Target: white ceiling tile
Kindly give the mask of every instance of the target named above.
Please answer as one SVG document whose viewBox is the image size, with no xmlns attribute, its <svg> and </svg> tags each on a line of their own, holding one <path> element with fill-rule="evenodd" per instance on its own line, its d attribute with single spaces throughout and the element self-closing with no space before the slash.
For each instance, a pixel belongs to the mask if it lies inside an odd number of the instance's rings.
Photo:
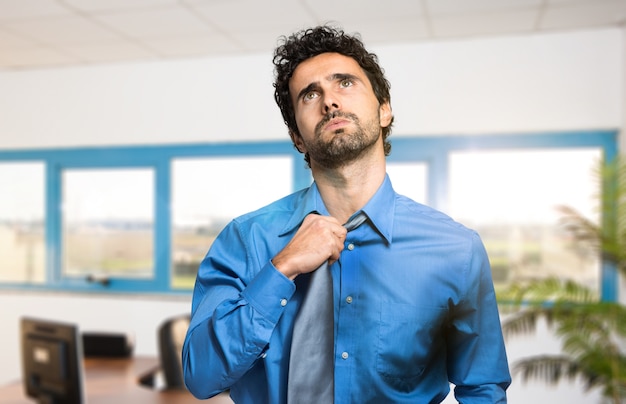
<svg viewBox="0 0 626 404">
<path fill-rule="evenodd" d="M 579 4 L 600 5 L 603 3 L 616 3 L 614 2 L 626 3 L 626 0 L 548 0 L 546 3 L 548 7 L 559 5 L 574 5 Z"/>
<path fill-rule="evenodd" d="M 537 16 L 537 11 L 524 11 L 526 12 L 506 13 L 488 13 L 457 15 L 448 15 L 430 19 L 434 37 L 452 37 L 517 33 L 528 32 L 532 32 Z"/>
<path fill-rule="evenodd" d="M 140 38 L 149 37 L 160 38 L 171 36 L 179 36 L 206 33 L 214 31 L 209 25 L 204 22 L 197 16 L 183 8 L 179 8 L 171 7 L 121 13 L 100 14 L 93 17 L 108 26 L 123 33 L 132 37 Z"/>
<path fill-rule="evenodd" d="M 213 4 L 222 2 L 223 3 L 233 2 L 240 1 L 247 1 L 245 0 L 177 0 L 182 4 L 194 6 Z M 282 0 L 285 1 L 290 1 L 288 0 Z"/>
<path fill-rule="evenodd" d="M 267 0 L 263 1 L 253 0 L 232 0 L 201 3 L 193 6 L 195 10 L 221 29 L 228 31 L 252 31 L 272 29 L 280 30 L 282 34 L 288 34 L 293 30 L 317 24 L 312 14 L 298 2 L 279 0 Z"/>
<path fill-rule="evenodd" d="M 540 21 L 540 28 L 547 29 L 568 29 L 584 27 L 589 27 L 609 25 L 618 26 L 626 21 L 626 1 L 611 1 L 609 2 L 603 2 L 583 4 L 575 4 L 549 7 L 545 12 Z"/>
<path fill-rule="evenodd" d="M 291 31 L 287 32 L 280 30 L 260 30 L 256 31 L 236 32 L 230 33 L 230 37 L 237 43 L 241 44 L 245 50 L 253 52 L 263 52 L 272 53 L 278 44 L 281 36 L 290 34 Z"/>
<path fill-rule="evenodd" d="M 54 16 L 71 15 L 72 11 L 68 9 L 55 0 L 0 0 L 0 21 L 14 20 L 19 19 L 32 18 L 48 16 Z"/>
<path fill-rule="evenodd" d="M 75 63 L 91 63 L 171 57 L 205 56 L 230 52 L 273 52 L 279 37 L 322 23 L 333 22 L 349 33 L 359 32 L 367 45 L 429 39 L 532 32 L 560 29 L 586 29 L 591 27 L 616 26 L 626 21 L 626 0 L 393 0 L 385 2 L 378 0 L 87 0 L 0 0 L 0 66 L 36 67 Z"/>
<path fill-rule="evenodd" d="M 139 45 L 126 41 L 113 41 L 64 46 L 63 50 L 75 57 L 89 63 L 100 62 L 107 62 L 124 60 L 147 59 L 159 57 L 158 55 Z"/>
<path fill-rule="evenodd" d="M 542 4 L 543 0 L 426 0 L 427 9 L 430 15 L 450 14 L 471 13 L 487 11 L 492 12 L 510 9 L 527 8 L 534 8 L 538 7 Z"/>
<path fill-rule="evenodd" d="M 62 53 L 54 49 L 43 47 L 31 48 L 14 51 L 8 58 L 7 56 L 8 61 L 6 65 L 12 68 L 29 67 L 35 66 L 38 67 L 43 67 L 65 65 L 81 62 L 80 60 L 71 56 Z"/>
<path fill-rule="evenodd" d="M 168 5 L 177 5 L 177 0 L 63 0 L 67 5 L 77 10 L 80 10 L 86 12 L 105 12 L 112 11 L 129 10 L 141 8 L 147 8 L 158 7 Z"/>
<path fill-rule="evenodd" d="M 179 57 L 198 56 L 217 53 L 225 53 L 240 52 L 244 49 L 233 41 L 221 35 L 211 35 L 192 37 L 182 37 L 163 39 L 149 39 L 141 40 L 146 46 L 155 50 L 160 55 L 164 57 Z"/>
<path fill-rule="evenodd" d="M 394 18 L 421 17 L 423 14 L 422 4 L 418 1 L 412 0 L 397 0 L 391 1 L 369 0 L 345 0 L 341 1 L 333 0 L 305 0 L 305 3 L 319 21 L 323 23 L 327 21 L 337 21 L 342 24 L 346 24 L 358 22 L 363 23 L 367 22 L 374 23 L 383 20 Z"/>
<path fill-rule="evenodd" d="M 0 51 L 8 51 L 12 49 L 28 48 L 29 47 L 31 48 L 37 45 L 37 41 L 18 35 L 12 33 L 4 30 L 0 26 Z"/>
<path fill-rule="evenodd" d="M 359 33 L 366 46 L 375 43 L 381 43 L 399 41 L 403 42 L 414 40 L 422 40 L 431 36 L 425 20 L 421 18 L 395 18 L 388 20 L 382 21 L 376 24 L 360 23 L 356 22 L 347 24 L 343 27 L 345 32 L 352 33 Z"/>
<path fill-rule="evenodd" d="M 79 17 L 62 17 L 60 18 L 50 18 L 34 20 L 18 21 L 5 24 L 7 28 L 14 32 L 40 41 L 46 43 L 78 43 L 92 41 L 114 39 L 117 35 L 86 19 Z"/>
</svg>

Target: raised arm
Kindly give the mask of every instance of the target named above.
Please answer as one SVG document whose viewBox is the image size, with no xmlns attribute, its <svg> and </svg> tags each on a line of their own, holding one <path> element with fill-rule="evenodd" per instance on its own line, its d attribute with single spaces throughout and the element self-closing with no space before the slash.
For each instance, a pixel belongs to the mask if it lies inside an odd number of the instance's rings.
<svg viewBox="0 0 626 404">
<path fill-rule="evenodd" d="M 247 372 L 262 355 L 281 316 L 286 309 L 282 301 L 291 297 L 295 290 L 294 283 L 276 270 L 268 258 L 263 262 L 246 246 L 239 227 L 233 221 L 217 238 L 200 266 L 193 295 L 191 322 L 184 345 L 182 357 L 185 382 L 189 390 L 198 398 L 209 398 L 227 389 Z"/>
</svg>

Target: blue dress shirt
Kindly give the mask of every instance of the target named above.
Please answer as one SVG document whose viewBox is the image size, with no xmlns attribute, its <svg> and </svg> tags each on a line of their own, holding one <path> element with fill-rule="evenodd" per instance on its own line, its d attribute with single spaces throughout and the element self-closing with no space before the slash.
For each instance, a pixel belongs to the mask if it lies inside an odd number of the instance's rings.
<svg viewBox="0 0 626 404">
<path fill-rule="evenodd" d="M 334 283 L 335 315 L 335 403 L 438 403 L 446 398 L 452 382 L 457 400 L 463 403 L 505 403 L 510 377 L 487 254 L 478 235 L 440 212 L 395 193 L 387 177 L 380 188 L 363 209 L 369 220 L 347 236 L 341 258 L 331 266 Z M 328 214 L 317 188 L 314 184 L 309 187 L 232 221 L 217 238 L 199 268 L 192 301 L 192 318 L 183 350 L 183 364 L 186 386 L 197 398 L 207 398 L 228 389 L 235 403 L 286 404 L 287 380 L 292 328 L 309 276 L 301 275 L 292 282 L 272 265 L 271 260 L 291 239 L 305 217 L 312 212 Z"/>
</svg>

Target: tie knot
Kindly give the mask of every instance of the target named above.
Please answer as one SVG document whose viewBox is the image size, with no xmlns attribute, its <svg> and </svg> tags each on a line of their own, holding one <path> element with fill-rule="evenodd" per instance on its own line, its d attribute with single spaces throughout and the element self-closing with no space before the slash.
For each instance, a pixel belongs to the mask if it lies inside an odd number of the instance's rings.
<svg viewBox="0 0 626 404">
<path fill-rule="evenodd" d="M 367 220 L 367 217 L 363 211 L 360 211 L 354 215 L 343 225 L 347 230 L 348 232 L 353 230 L 359 226 L 365 221 Z"/>
</svg>

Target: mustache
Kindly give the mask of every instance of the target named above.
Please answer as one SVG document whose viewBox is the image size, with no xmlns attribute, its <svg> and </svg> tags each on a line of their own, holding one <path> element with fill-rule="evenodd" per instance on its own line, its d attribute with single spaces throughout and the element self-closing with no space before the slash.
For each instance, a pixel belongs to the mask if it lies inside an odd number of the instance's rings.
<svg viewBox="0 0 626 404">
<path fill-rule="evenodd" d="M 325 115 L 315 127 L 315 133 L 320 134 L 324 126 L 328 124 L 331 120 L 339 117 L 346 118 L 351 120 L 355 123 L 358 123 L 358 118 L 355 114 L 347 112 L 340 111 L 336 111 L 330 112 Z"/>
</svg>

